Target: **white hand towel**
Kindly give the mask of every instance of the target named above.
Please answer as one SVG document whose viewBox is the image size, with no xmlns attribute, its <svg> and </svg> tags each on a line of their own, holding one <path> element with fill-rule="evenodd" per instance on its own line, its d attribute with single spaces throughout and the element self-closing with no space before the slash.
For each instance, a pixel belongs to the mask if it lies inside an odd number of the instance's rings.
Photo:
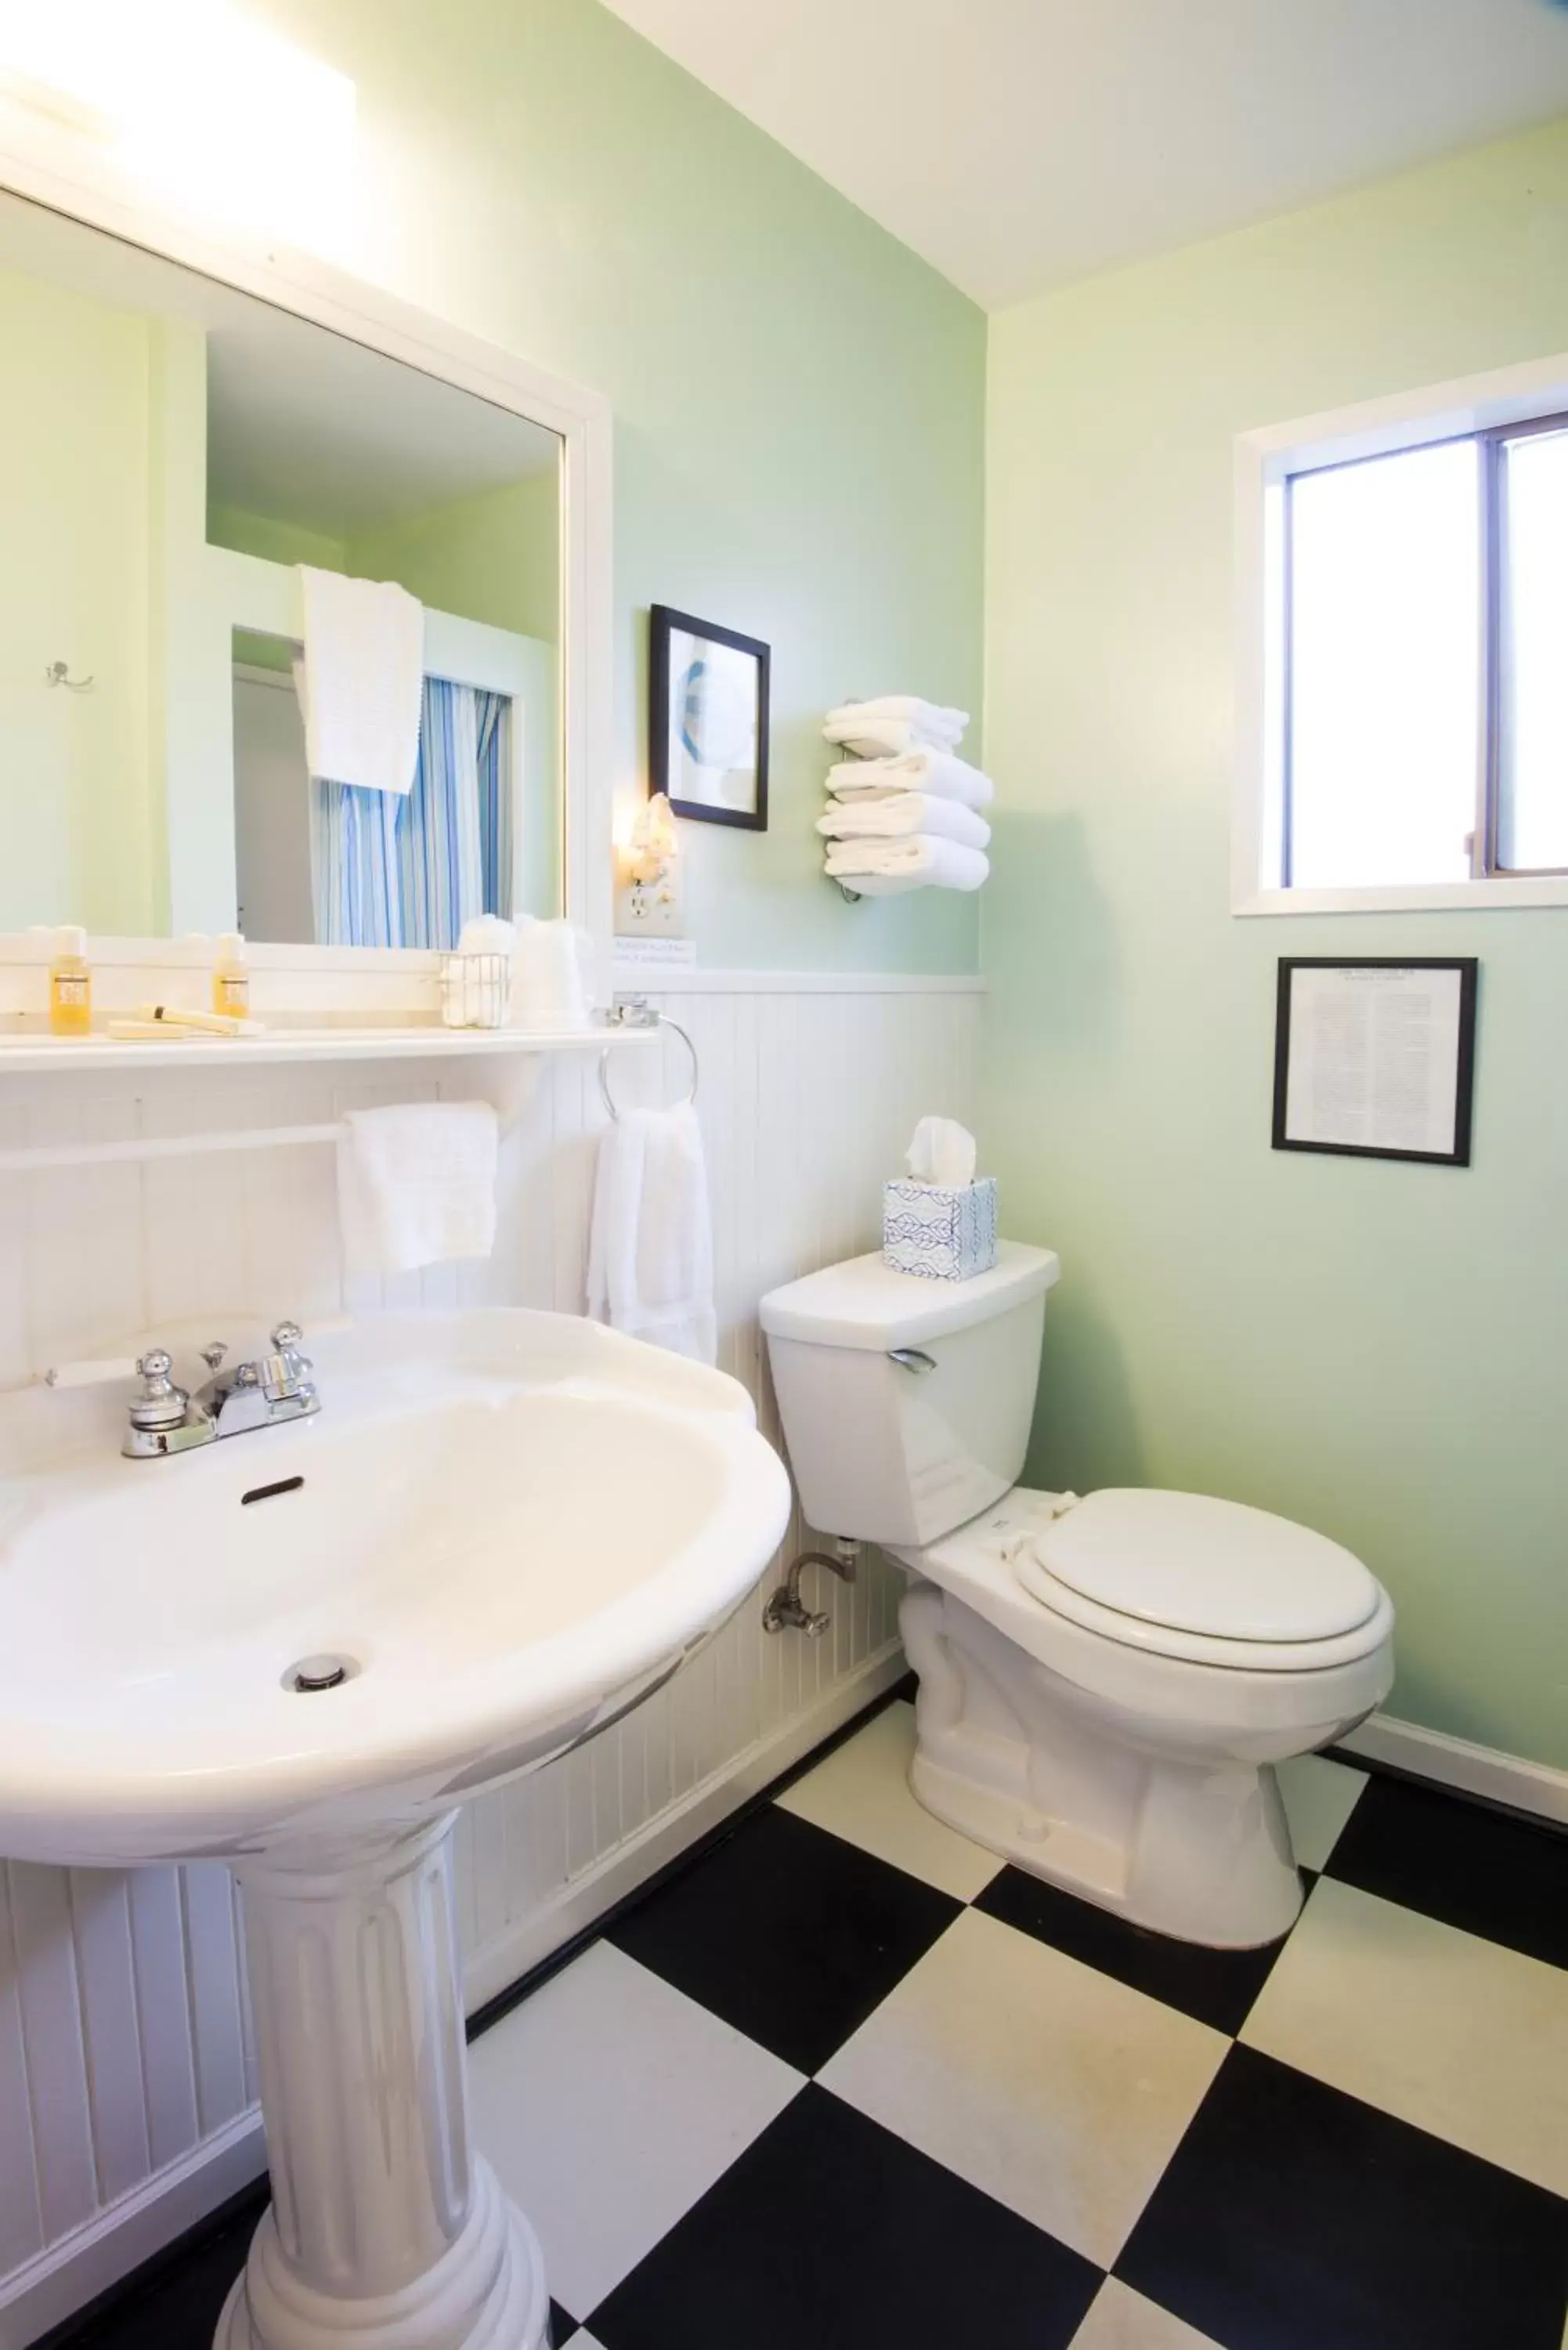
<svg viewBox="0 0 1568 2350">
<path fill-rule="evenodd" d="M 304 606 L 304 663 L 296 667 L 306 731 L 307 765 L 313 776 L 344 785 L 407 795 L 413 784 L 417 762 L 423 681 L 423 609 L 418 601 L 396 583 L 377 583 L 299 566 Z"/>
<path fill-rule="evenodd" d="M 975 810 L 988 806 L 995 795 L 991 778 L 953 754 L 927 748 L 902 756 L 843 762 L 831 768 L 826 780 L 829 792 L 845 802 L 880 801 L 900 792 L 920 793 L 957 801 Z"/>
<path fill-rule="evenodd" d="M 927 885 L 971 891 L 979 889 L 989 877 L 990 862 L 984 852 L 940 837 L 915 836 L 906 839 L 839 841 L 829 843 L 826 861 L 827 873 L 866 896 L 893 895 Z"/>
<path fill-rule="evenodd" d="M 954 750 L 961 739 L 962 732 L 912 718 L 863 716 L 851 710 L 830 718 L 823 729 L 826 741 L 850 749 L 861 757 L 900 756 L 920 748 Z"/>
<path fill-rule="evenodd" d="M 833 800 L 815 826 L 819 833 L 829 839 L 891 838 L 920 834 L 948 838 L 978 849 L 989 846 L 992 828 L 982 817 L 958 800 L 912 791 L 896 791 L 882 799 Z"/>
<path fill-rule="evenodd" d="M 622 1110 L 600 1139 L 596 1177 L 587 1276 L 587 1313 L 615 1328 L 708 1364 L 717 1359 L 711 1218 L 705 1165 L 696 1113 L 689 1103 L 669 1110 Z"/>
<path fill-rule="evenodd" d="M 493 1251 L 496 1224 L 495 1195 L 499 1132 L 495 1109 L 487 1102 L 410 1104 L 348 1113 L 348 1136 L 337 1146 L 337 1184 L 346 1271 L 351 1276 L 398 1273 L 452 1260 L 487 1257 Z"/>
</svg>

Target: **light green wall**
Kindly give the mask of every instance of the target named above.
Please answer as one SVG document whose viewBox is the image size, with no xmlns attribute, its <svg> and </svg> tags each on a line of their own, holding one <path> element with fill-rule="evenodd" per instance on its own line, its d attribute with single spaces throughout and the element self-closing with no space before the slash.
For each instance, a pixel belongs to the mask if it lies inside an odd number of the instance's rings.
<svg viewBox="0 0 1568 2350">
<path fill-rule="evenodd" d="M 79 920 L 97 930 L 136 931 L 151 928 L 149 645 L 150 448 L 156 403 L 151 322 L 18 273 L 0 274 L 0 930 L 43 920 Z M 73 677 L 95 680 L 84 694 L 44 686 L 45 669 L 63 659 Z"/>
<path fill-rule="evenodd" d="M 356 265 L 411 299 L 605 393 L 616 409 L 616 733 L 618 785 L 628 794 L 644 776 L 646 611 L 658 599 L 768 639 L 774 647 L 774 809 L 767 836 L 687 826 L 690 921 L 706 964 L 971 969 L 977 907 L 943 891 L 847 908 L 820 873 L 821 712 L 844 695 L 907 688 L 979 706 L 984 321 L 978 311 L 917 258 L 592 0 L 461 0 L 437 12 L 421 0 L 258 0 L 269 22 L 357 80 L 366 224 Z"/>
<path fill-rule="evenodd" d="M 552 470 L 480 495 L 456 501 L 380 530 L 358 535 L 347 544 L 347 568 L 358 576 L 396 579 L 426 604 L 545 642 L 559 641 L 559 475 Z"/>
<path fill-rule="evenodd" d="M 987 743 L 1002 798 L 983 951 L 993 990 L 984 1132 L 1012 1232 L 1059 1247 L 1065 1270 L 1049 1313 L 1033 1475 L 1085 1488 L 1122 1480 L 1204 1488 L 1292 1513 L 1355 1548 L 1390 1586 L 1399 1611 L 1397 1715 L 1562 1765 L 1568 1749 L 1568 913 L 1547 911 L 1237 920 L 1226 910 L 1233 755 L 1231 442 L 1238 432 L 1568 348 L 1568 126 L 1561 126 L 1034 302 L 992 320 L 990 385 Z M 1280 953 L 1453 953 L 1482 958 L 1474 1167 L 1469 1171 L 1270 1151 L 1274 963 Z"/>
<path fill-rule="evenodd" d="M 236 508 L 208 504 L 205 533 L 206 543 L 266 560 L 291 566 L 304 564 L 321 570 L 343 572 L 348 568 L 346 541 L 296 523 L 259 515 Z"/>
</svg>

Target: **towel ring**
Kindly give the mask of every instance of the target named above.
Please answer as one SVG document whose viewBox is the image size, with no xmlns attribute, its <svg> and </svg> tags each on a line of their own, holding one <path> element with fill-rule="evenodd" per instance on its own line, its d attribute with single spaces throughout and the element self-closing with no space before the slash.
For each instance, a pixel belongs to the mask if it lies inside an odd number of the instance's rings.
<svg viewBox="0 0 1568 2350">
<path fill-rule="evenodd" d="M 699 1064 L 696 1047 L 687 1031 L 680 1024 L 659 1014 L 657 1024 L 672 1032 L 685 1046 L 691 1060 L 690 1089 L 683 1102 L 671 1107 L 687 1107 L 694 1104 L 698 1095 Z M 606 1109 L 612 1120 L 618 1120 L 620 1113 L 611 1090 L 608 1074 L 611 1054 L 607 1047 L 600 1055 L 597 1073 L 599 1092 Z"/>
</svg>

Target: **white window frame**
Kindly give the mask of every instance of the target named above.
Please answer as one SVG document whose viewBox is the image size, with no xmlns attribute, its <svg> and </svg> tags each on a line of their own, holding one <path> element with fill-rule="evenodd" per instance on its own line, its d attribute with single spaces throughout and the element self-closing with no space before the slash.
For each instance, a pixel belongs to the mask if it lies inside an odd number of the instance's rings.
<svg viewBox="0 0 1568 2350">
<path fill-rule="evenodd" d="M 1452 883 L 1319 889 L 1282 888 L 1265 878 L 1281 870 L 1282 715 L 1277 664 L 1270 658 L 1282 624 L 1284 484 L 1289 474 L 1531 421 L 1568 409 L 1568 359 L 1565 354 L 1243 433 L 1235 443 L 1237 712 L 1238 754 L 1232 819 L 1231 912 L 1239 917 L 1568 906 L 1568 874 L 1489 875 Z"/>
</svg>

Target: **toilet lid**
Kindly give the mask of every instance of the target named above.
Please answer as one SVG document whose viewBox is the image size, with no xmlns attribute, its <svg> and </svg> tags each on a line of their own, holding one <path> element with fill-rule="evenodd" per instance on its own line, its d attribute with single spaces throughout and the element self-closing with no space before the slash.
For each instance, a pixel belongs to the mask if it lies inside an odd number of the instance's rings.
<svg viewBox="0 0 1568 2350">
<path fill-rule="evenodd" d="M 1369 1622 L 1379 1607 L 1380 1588 L 1363 1564 L 1337 1544 L 1272 1513 L 1210 1497 L 1148 1489 L 1106 1489 L 1090 1494 L 1034 1537 L 1033 1553 L 1054 1581 L 1105 1610 L 1180 1632 L 1258 1643 L 1301 1643 L 1334 1639 Z"/>
</svg>

